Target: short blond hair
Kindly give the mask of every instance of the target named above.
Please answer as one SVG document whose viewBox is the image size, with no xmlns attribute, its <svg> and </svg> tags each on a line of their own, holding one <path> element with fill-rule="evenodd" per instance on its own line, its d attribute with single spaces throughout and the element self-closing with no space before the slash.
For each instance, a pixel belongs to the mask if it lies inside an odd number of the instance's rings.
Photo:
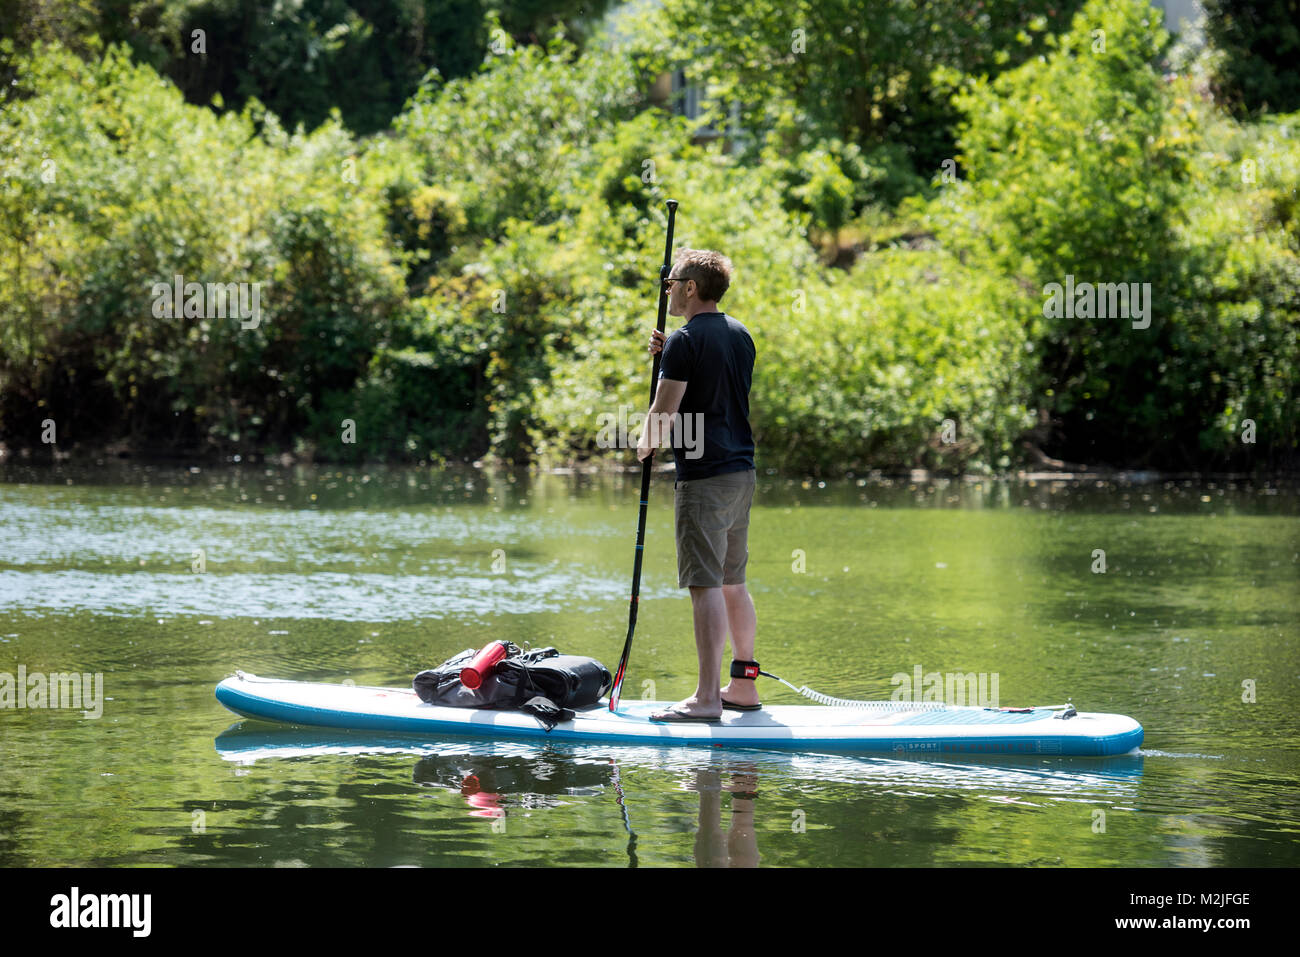
<svg viewBox="0 0 1300 957">
<path fill-rule="evenodd" d="M 684 279 L 693 279 L 697 284 L 699 298 L 705 302 L 720 301 L 729 287 L 734 270 L 733 264 L 728 257 L 716 251 L 683 248 L 678 251 L 675 261 L 675 274 Z"/>
</svg>

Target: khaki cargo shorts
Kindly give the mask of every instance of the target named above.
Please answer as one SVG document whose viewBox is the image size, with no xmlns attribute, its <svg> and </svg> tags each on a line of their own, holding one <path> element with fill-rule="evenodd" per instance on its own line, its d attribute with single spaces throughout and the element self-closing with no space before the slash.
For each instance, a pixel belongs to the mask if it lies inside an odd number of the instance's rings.
<svg viewBox="0 0 1300 957">
<path fill-rule="evenodd" d="M 675 521 L 679 587 L 719 587 L 725 584 L 740 584 L 744 582 L 748 555 L 747 538 L 750 511 L 756 483 L 756 470 L 750 469 L 706 478 L 676 482 Z"/>
</svg>

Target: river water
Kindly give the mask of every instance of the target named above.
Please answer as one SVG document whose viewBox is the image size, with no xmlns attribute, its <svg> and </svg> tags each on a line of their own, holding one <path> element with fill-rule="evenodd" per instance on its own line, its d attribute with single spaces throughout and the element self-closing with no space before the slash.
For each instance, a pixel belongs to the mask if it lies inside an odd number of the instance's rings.
<svg viewBox="0 0 1300 957">
<path fill-rule="evenodd" d="M 213 686 L 236 669 L 276 677 L 408 687 L 413 673 L 498 637 L 617 663 L 625 634 L 639 475 L 329 467 L 28 466 L 0 465 L 0 677 L 71 672 L 103 676 L 93 708 L 0 706 L 0 865 L 302 865 L 909 866 L 964 864 L 1079 866 L 1297 866 L 1300 862 L 1300 491 L 1286 484 L 1219 482 L 799 480 L 761 473 L 751 525 L 749 579 L 759 618 L 758 658 L 766 670 L 840 698 L 889 699 L 902 675 L 973 673 L 996 679 L 1000 705 L 1055 704 L 1135 716 L 1147 732 L 1140 752 L 1114 759 L 827 756 L 742 750 L 418 740 L 291 730 L 241 720 L 215 701 Z M 651 495 L 641 612 L 624 697 L 682 698 L 693 689 L 695 664 L 689 601 L 675 586 L 670 477 L 659 476 Z M 759 689 L 771 704 L 806 702 L 765 678 Z"/>
</svg>

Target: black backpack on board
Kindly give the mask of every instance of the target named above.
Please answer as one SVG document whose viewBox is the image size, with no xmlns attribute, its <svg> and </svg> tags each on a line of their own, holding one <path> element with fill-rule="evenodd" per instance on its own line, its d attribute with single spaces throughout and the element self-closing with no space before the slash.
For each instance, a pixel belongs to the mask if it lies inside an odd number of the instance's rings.
<svg viewBox="0 0 1300 957">
<path fill-rule="evenodd" d="M 558 723 L 573 718 L 573 708 L 596 704 L 612 684 L 612 677 L 603 664 L 592 658 L 560 654 L 555 648 L 522 651 L 510 644 L 507 657 L 499 662 L 477 689 L 468 688 L 460 681 L 460 673 L 479 652 L 470 648 L 434 668 L 420 672 L 413 680 L 413 688 L 424 703 L 441 706 L 525 711 L 538 719 L 548 732 Z"/>
</svg>

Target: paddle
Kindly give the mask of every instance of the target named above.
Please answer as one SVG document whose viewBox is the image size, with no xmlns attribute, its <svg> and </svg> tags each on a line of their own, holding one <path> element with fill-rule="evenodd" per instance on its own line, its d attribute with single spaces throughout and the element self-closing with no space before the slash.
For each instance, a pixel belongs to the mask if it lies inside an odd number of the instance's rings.
<svg viewBox="0 0 1300 957">
<path fill-rule="evenodd" d="M 628 631 L 621 657 L 610 695 L 609 711 L 616 711 L 629 658 L 637 619 L 645 531 L 653 454 L 643 461 L 638 527 L 635 551 Z M 659 332 L 663 332 L 667 316 L 668 296 L 665 281 L 670 274 L 673 235 L 678 201 L 669 199 L 665 202 L 668 209 L 667 234 L 660 276 L 657 328 Z M 660 369 L 662 350 L 654 356 L 650 388 L 650 402 L 653 406 Z M 649 428 L 648 418 L 645 427 Z"/>
</svg>

